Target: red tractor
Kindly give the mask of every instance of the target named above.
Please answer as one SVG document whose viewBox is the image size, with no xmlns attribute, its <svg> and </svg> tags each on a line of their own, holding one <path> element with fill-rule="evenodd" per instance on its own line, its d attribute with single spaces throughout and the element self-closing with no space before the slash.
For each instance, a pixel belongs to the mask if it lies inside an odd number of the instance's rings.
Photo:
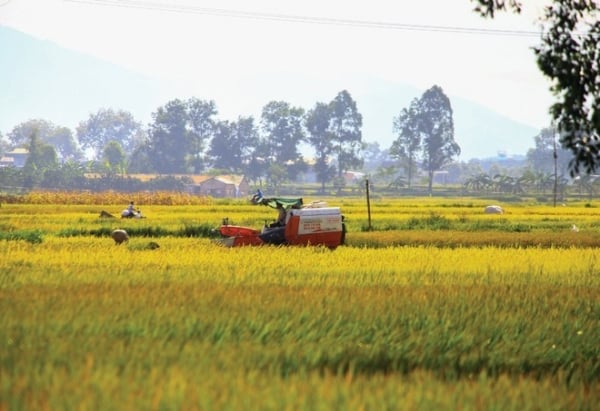
<svg viewBox="0 0 600 411">
<path fill-rule="evenodd" d="M 344 244 L 345 230 L 344 218 L 339 207 L 328 207 L 324 202 L 315 202 L 304 206 L 301 198 L 265 198 L 257 194 L 252 199 L 253 203 L 267 206 L 279 210 L 279 218 L 275 223 L 263 226 L 262 230 L 228 224 L 227 218 L 219 229 L 222 236 L 220 242 L 227 246 L 262 245 L 266 244 L 281 245 L 322 245 L 333 249 L 340 245 Z"/>
</svg>

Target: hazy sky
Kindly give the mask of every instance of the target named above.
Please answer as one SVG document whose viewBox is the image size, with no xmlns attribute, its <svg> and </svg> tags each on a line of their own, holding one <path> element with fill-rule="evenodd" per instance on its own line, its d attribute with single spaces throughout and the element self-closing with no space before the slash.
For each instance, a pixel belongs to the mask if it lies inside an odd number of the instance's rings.
<svg viewBox="0 0 600 411">
<path fill-rule="evenodd" d="M 309 77 L 323 85 L 325 95 L 314 96 L 313 102 L 332 99 L 339 90 L 350 88 L 344 81 L 355 75 L 365 78 L 383 79 L 415 86 L 424 90 L 437 83 L 448 94 L 474 100 L 511 118 L 539 128 L 549 125 L 548 107 L 554 101 L 548 90 L 549 83 L 538 70 L 531 47 L 539 42 L 537 17 L 548 0 L 526 0 L 523 15 L 501 14 L 494 20 L 483 19 L 473 12 L 471 0 L 381 0 L 358 1 L 346 0 L 306 0 L 293 2 L 284 0 L 147 0 L 0 0 L 0 24 L 170 82 L 183 98 L 193 95 L 203 99 L 214 99 L 224 115 L 246 115 L 252 100 L 241 93 L 239 85 L 259 75 L 303 80 Z M 285 94 L 286 84 L 277 83 L 272 95 Z M 300 85 L 290 81 L 290 94 Z M 525 31 L 512 36 L 502 31 Z M 286 101 L 294 101 L 294 95 L 288 95 Z"/>
</svg>

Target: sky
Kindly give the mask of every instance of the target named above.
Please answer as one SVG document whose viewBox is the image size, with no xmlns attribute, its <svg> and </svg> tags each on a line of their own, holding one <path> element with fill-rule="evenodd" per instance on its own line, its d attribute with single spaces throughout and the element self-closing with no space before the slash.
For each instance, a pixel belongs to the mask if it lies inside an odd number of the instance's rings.
<svg viewBox="0 0 600 411">
<path fill-rule="evenodd" d="M 501 13 L 493 20 L 483 18 L 472 11 L 475 4 L 468 0 L 371 0 L 367 2 L 350 0 L 255 0 L 251 1 L 233 0 L 0 0 L 0 24 L 34 36 L 170 83 L 174 98 L 196 96 L 217 101 L 220 114 L 233 117 L 256 111 L 255 102 L 247 85 L 257 78 L 272 79 L 272 90 L 264 90 L 264 98 L 283 99 L 299 104 L 308 103 L 301 90 L 310 91 L 310 102 L 331 101 L 339 91 L 351 87 L 370 87 L 367 79 L 392 81 L 425 90 L 435 84 L 441 86 L 446 94 L 472 100 L 512 119 L 540 129 L 550 124 L 548 109 L 553 101 L 548 81 L 537 68 L 532 47 L 539 43 L 540 24 L 538 19 L 549 0 L 526 0 L 522 15 Z M 303 86 L 308 78 L 313 86 Z"/>
</svg>

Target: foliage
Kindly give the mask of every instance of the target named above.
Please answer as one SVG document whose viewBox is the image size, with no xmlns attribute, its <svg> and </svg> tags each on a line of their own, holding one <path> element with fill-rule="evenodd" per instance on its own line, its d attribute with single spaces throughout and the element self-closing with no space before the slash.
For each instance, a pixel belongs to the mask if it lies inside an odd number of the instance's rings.
<svg viewBox="0 0 600 411">
<path fill-rule="evenodd" d="M 600 165 L 600 81 L 600 51 L 598 44 L 600 37 L 600 10 L 596 0 L 587 0 L 575 2 L 571 0 L 555 0 L 555 5 L 546 8 L 545 20 L 549 27 L 542 37 L 542 44 L 535 48 L 538 64 L 542 72 L 553 80 L 552 92 L 563 100 L 557 102 L 551 107 L 550 112 L 561 134 L 561 143 L 575 155 L 571 163 L 572 175 L 578 174 L 581 170 L 592 174 Z"/>
<path fill-rule="evenodd" d="M 119 143 L 114 140 L 110 140 L 103 149 L 102 157 L 105 162 L 108 171 L 114 174 L 118 173 L 122 173 L 126 170 L 124 170 L 126 159 L 126 155 L 123 149 Z"/>
<path fill-rule="evenodd" d="M 303 162 L 302 157 L 298 150 L 300 142 L 304 141 L 306 137 L 302 126 L 304 113 L 304 109 L 299 107 L 292 107 L 289 103 L 282 101 L 272 101 L 263 107 L 261 118 L 261 126 L 263 133 L 262 148 L 266 155 L 265 158 L 268 171 L 275 167 L 281 167 L 285 168 L 289 177 L 293 177 L 287 169 L 295 165 Z M 270 179 L 271 176 L 267 173 Z"/>
<path fill-rule="evenodd" d="M 3 156 L 5 152 L 9 150 L 9 146 L 7 141 L 6 141 L 2 132 L 1 130 L 0 132 L 0 156 Z"/>
<path fill-rule="evenodd" d="M 6 190 L 10 188 L 21 188 L 25 186 L 25 176 L 22 169 L 14 167 L 2 167 L 0 170 L 0 186 L 2 190 Z"/>
<path fill-rule="evenodd" d="M 194 237 L 209 238 L 214 238 L 219 237 L 218 231 L 215 230 L 215 226 L 209 223 L 197 224 L 187 223 L 182 226 L 174 228 L 166 228 L 162 226 L 147 224 L 143 225 L 139 224 L 135 225 L 130 225 L 126 228 L 129 236 L 138 238 L 143 237 L 159 238 L 162 237 L 179 237 L 190 238 Z M 60 230 L 56 234 L 57 237 L 83 237 L 87 236 L 100 237 L 109 237 L 113 229 L 111 226 L 103 224 L 99 227 L 95 228 L 77 227 L 78 228 L 71 227 Z"/>
<path fill-rule="evenodd" d="M 70 160 L 76 160 L 81 157 L 81 153 L 73 137 L 71 130 L 66 127 L 58 126 L 49 121 L 41 119 L 33 119 L 20 124 L 14 127 L 8 135 L 10 141 L 14 147 L 26 147 L 30 142 L 31 135 L 35 132 L 39 140 L 43 144 L 52 146 L 63 161 Z"/>
<path fill-rule="evenodd" d="M 7 231 L 1 230 L 0 233 L 0 241 L 4 240 L 7 241 L 17 241 L 21 240 L 33 244 L 40 244 L 43 240 L 43 233 L 39 230 L 11 230 Z"/>
<path fill-rule="evenodd" d="M 470 0 L 478 3 L 474 10 L 484 16 L 494 18 L 496 10 L 504 10 L 510 8 L 514 11 L 518 13 L 521 11 L 522 6 L 519 0 Z"/>
<path fill-rule="evenodd" d="M 417 163 L 421 156 L 421 150 L 422 136 L 419 129 L 418 119 L 419 99 L 414 99 L 411 103 L 409 108 L 404 108 L 398 116 L 394 118 L 393 129 L 398 134 L 398 138 L 394 140 L 390 149 L 390 156 L 399 160 L 403 159 L 407 160 L 406 170 L 408 187 L 410 188 L 412 180 L 413 171 L 415 170 Z"/>
<path fill-rule="evenodd" d="M 316 103 L 315 107 L 308 112 L 305 117 L 305 125 L 308 135 L 308 141 L 315 150 L 316 156 L 315 163 L 313 167 L 317 177 L 317 181 L 321 183 L 321 191 L 325 193 L 325 184 L 331 180 L 335 174 L 335 169 L 330 163 L 330 156 L 333 150 L 333 136 L 330 129 L 331 115 L 331 106 L 324 103 Z"/>
<path fill-rule="evenodd" d="M 330 134 L 332 142 L 332 154 L 337 158 L 337 168 L 338 178 L 342 176 L 343 172 L 361 168 L 363 163 L 360 154 L 363 147 L 362 134 L 362 115 L 358 112 L 356 104 L 347 90 L 343 90 L 337 94 L 333 101 L 329 104 L 331 113 L 330 126 Z"/>
<path fill-rule="evenodd" d="M 233 173 L 243 173 L 243 172 L 259 142 L 258 131 L 254 124 L 254 117 L 239 117 L 236 122 L 223 121 L 216 123 L 214 135 L 210 143 L 210 148 L 208 153 L 211 158 L 212 167 L 227 170 Z"/>
<path fill-rule="evenodd" d="M 429 192 L 431 193 L 433 181 L 433 173 L 439 170 L 456 156 L 460 154 L 460 148 L 454 139 L 454 129 L 453 114 L 450 101 L 439 86 L 433 86 L 423 94 L 418 104 L 418 130 L 422 136 L 423 162 L 423 167 L 428 174 L 429 188 Z"/>
<path fill-rule="evenodd" d="M 545 27 L 540 45 L 534 48 L 540 70 L 552 80 L 551 91 L 557 96 L 557 102 L 551 106 L 550 112 L 561 135 L 560 140 L 562 146 L 570 150 L 573 155 L 570 165 L 572 177 L 582 171 L 588 174 L 597 170 L 600 165 L 600 84 L 597 80 L 600 76 L 600 50 L 597 45 L 600 34 L 600 10 L 596 0 L 575 1 L 571 0 L 554 0 L 545 9 L 543 21 Z M 504 0 L 471 0 L 479 3 L 475 10 L 484 16 L 494 17 L 494 11 L 505 9 L 507 5 Z M 509 4 L 514 11 L 520 12 L 521 6 L 517 0 L 510 0 Z"/>
<path fill-rule="evenodd" d="M 150 125 L 148 145 L 144 153 L 147 157 L 148 162 L 140 162 L 140 166 L 148 166 L 153 168 L 143 171 L 148 172 L 153 171 L 164 174 L 175 173 L 175 174 L 198 173 L 204 168 L 204 160 L 203 156 L 205 145 L 214 133 L 215 121 L 212 117 L 218 113 L 214 101 L 205 101 L 193 98 L 184 101 L 178 99 L 172 100 L 152 114 L 153 121 Z"/>
<path fill-rule="evenodd" d="M 569 162 L 571 158 L 569 151 L 557 144 L 556 137 L 556 131 L 551 128 L 547 128 L 540 131 L 538 135 L 534 136 L 534 148 L 527 151 L 527 162 L 531 168 L 539 172 L 550 173 L 554 174 L 554 162 L 556 161 L 557 174 L 563 176 L 568 176 Z"/>
<path fill-rule="evenodd" d="M 410 189 L 412 178 L 413 170 L 420 159 L 423 169 L 427 172 L 428 180 L 428 192 L 432 193 L 433 178 L 434 172 L 449 164 L 454 157 L 460 154 L 460 148 L 454 140 L 453 112 L 448 98 L 439 86 L 433 86 L 422 95 L 420 99 L 414 99 L 408 108 L 403 109 L 401 113 L 394 120 L 394 131 L 398 133 L 398 137 L 393 143 L 390 149 L 390 154 L 393 158 L 406 161 L 406 169 L 408 177 L 408 186 Z"/>
<path fill-rule="evenodd" d="M 85 167 L 80 164 L 80 163 L 72 161 L 67 161 L 56 167 L 46 169 L 43 175 L 43 179 L 40 183 L 40 189 L 66 190 L 79 188 L 83 189 L 88 187 L 86 178 L 85 177 Z"/>
<path fill-rule="evenodd" d="M 140 123 L 136 121 L 131 113 L 124 110 L 114 110 L 110 108 L 97 110 L 98 112 L 90 114 L 89 118 L 85 121 L 81 121 L 76 128 L 77 138 L 83 149 L 92 150 L 95 159 L 98 159 L 102 154 L 102 150 L 112 141 L 118 143 L 126 153 L 131 153 L 134 149 L 143 139 L 143 132 Z"/>
<path fill-rule="evenodd" d="M 31 135 L 28 150 L 29 153 L 23 169 L 24 180 L 24 186 L 30 188 L 38 187 L 43 179 L 45 171 L 53 169 L 58 165 L 56 154 L 53 147 L 40 141 L 37 130 L 34 130 Z"/>
</svg>

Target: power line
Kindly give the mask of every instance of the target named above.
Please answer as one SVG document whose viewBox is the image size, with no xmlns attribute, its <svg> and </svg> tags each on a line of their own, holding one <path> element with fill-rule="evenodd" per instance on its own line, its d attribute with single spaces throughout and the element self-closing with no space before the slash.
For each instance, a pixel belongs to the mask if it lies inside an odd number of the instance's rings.
<svg viewBox="0 0 600 411">
<path fill-rule="evenodd" d="M 536 31 L 497 29 L 488 29 L 468 27 L 413 24 L 367 20 L 359 20 L 335 18 L 254 12 L 238 10 L 200 7 L 188 5 L 180 5 L 149 1 L 119 0 L 63 0 L 68 2 L 100 6 L 106 6 L 152 10 L 156 10 L 180 13 L 187 13 L 207 15 L 222 17 L 297 23 L 343 26 L 364 28 L 447 33 L 478 35 L 488 35 L 522 37 L 540 37 L 541 33 Z"/>
</svg>

